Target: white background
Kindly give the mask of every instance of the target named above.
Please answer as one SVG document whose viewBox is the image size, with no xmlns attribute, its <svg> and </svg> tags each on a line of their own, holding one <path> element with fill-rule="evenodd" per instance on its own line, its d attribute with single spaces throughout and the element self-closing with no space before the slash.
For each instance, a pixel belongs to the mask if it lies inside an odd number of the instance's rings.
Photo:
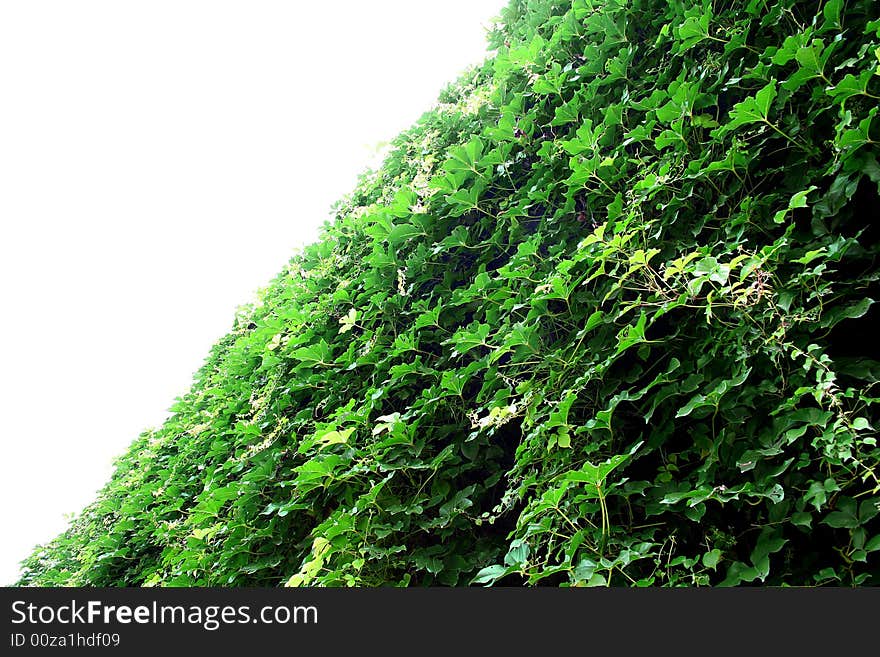
<svg viewBox="0 0 880 657">
<path fill-rule="evenodd" d="M 379 144 L 410 125 L 460 71 L 485 56 L 485 28 L 506 0 L 237 1 L 5 0 L 0 5 L 0 439 L 0 585 L 15 581 L 20 559 L 65 528 L 65 514 L 81 511 L 111 474 L 111 463 L 142 430 L 161 423 L 175 397 L 184 393 L 213 342 L 230 328 L 235 310 L 280 271 L 296 246 L 314 240 L 333 202 L 350 190 Z"/>
</svg>

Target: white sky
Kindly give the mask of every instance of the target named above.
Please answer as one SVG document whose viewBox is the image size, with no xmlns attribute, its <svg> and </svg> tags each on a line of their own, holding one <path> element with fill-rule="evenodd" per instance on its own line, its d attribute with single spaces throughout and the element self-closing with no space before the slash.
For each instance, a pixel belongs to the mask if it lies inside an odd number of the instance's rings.
<svg viewBox="0 0 880 657">
<path fill-rule="evenodd" d="M 235 309 L 280 271 L 296 246 L 313 241 L 333 202 L 351 189 L 377 144 L 409 126 L 435 99 L 442 86 L 485 55 L 484 29 L 507 0 L 368 0 L 326 2 L 152 0 L 148 2 L 10 0 L 0 3 L 0 442 L 0 524 L 0 585 L 16 580 L 19 562 L 36 545 L 64 530 L 66 514 L 81 511 L 111 474 L 111 462 L 143 429 L 160 424 L 175 397 L 185 392 L 213 342 L 229 329 Z"/>
</svg>

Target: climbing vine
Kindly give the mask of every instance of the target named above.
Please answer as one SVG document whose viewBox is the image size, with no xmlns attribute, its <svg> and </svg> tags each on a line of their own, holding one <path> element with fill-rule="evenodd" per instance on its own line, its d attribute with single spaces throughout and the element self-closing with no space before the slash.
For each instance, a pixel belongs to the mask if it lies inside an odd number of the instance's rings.
<svg viewBox="0 0 880 657">
<path fill-rule="evenodd" d="M 443 91 L 436 106 L 396 139 L 387 160 L 338 205 L 320 240 L 295 256 L 253 305 L 243 307 L 163 426 L 137 438 L 98 497 L 60 536 L 27 559 L 22 585 L 621 585 L 879 585 L 880 579 L 878 448 L 878 203 L 880 199 L 880 17 L 874 1 L 512 0 L 489 37 L 494 55 Z"/>
</svg>

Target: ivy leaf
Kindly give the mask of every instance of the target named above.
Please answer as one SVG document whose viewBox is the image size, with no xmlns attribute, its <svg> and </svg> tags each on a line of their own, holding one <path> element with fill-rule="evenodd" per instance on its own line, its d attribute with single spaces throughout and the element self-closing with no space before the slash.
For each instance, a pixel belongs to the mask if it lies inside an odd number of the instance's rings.
<svg viewBox="0 0 880 657">
<path fill-rule="evenodd" d="M 860 95 L 868 95 L 868 86 L 873 75 L 872 71 L 868 70 L 856 76 L 850 73 L 834 86 L 827 89 L 827 93 L 838 103 L 843 104 L 849 98 Z"/>
<path fill-rule="evenodd" d="M 718 549 L 713 549 L 703 554 L 701 561 L 704 567 L 714 570 L 716 569 L 718 564 L 721 559 L 721 551 Z"/>
<path fill-rule="evenodd" d="M 714 135 L 720 136 L 750 123 L 761 122 L 769 123 L 768 117 L 771 106 L 777 92 L 777 83 L 775 79 L 771 79 L 763 88 L 758 91 L 754 97 L 749 97 L 734 106 L 730 113 L 729 121 L 713 132 Z"/>
<path fill-rule="evenodd" d="M 794 56 L 800 67 L 815 77 L 824 76 L 824 66 L 830 53 L 826 51 L 823 41 L 820 39 L 814 39 L 809 45 L 799 48 Z"/>
<path fill-rule="evenodd" d="M 387 239 L 390 246 L 396 246 L 405 241 L 425 234 L 421 228 L 408 223 L 405 223 L 394 226 L 387 236 Z"/>
<path fill-rule="evenodd" d="M 307 365 L 329 365 L 332 360 L 332 350 L 329 344 L 323 338 L 316 344 L 301 347 L 293 351 L 292 355 L 294 358 Z"/>
<path fill-rule="evenodd" d="M 616 353 L 619 354 L 632 346 L 645 340 L 645 331 L 647 320 L 647 314 L 642 311 L 636 324 L 627 326 L 622 329 L 618 335 L 618 343 Z"/>
<path fill-rule="evenodd" d="M 630 460 L 635 453 L 642 445 L 644 441 L 640 441 L 633 446 L 627 453 L 616 455 L 597 465 L 587 462 L 583 464 L 579 470 L 574 471 L 570 471 L 564 475 L 564 480 L 575 483 L 583 483 L 598 487 L 604 486 L 607 477 L 615 470 L 623 464 Z"/>
<path fill-rule="evenodd" d="M 794 209 L 807 207 L 807 196 L 819 187 L 812 185 L 805 190 L 800 191 L 796 193 L 790 198 L 787 209 L 779 211 L 774 215 L 774 222 L 778 224 L 783 223 L 786 216 L 790 210 Z"/>
<path fill-rule="evenodd" d="M 345 444 L 354 432 L 356 428 L 349 428 L 341 431 L 337 430 L 331 430 L 317 435 L 315 441 L 325 446 L 337 444 Z"/>
<path fill-rule="evenodd" d="M 592 313 L 587 320 L 584 326 L 584 332 L 590 331 L 597 326 L 604 322 L 605 314 L 603 310 L 597 310 Z"/>
<path fill-rule="evenodd" d="M 461 171 L 477 175 L 481 175 L 478 165 L 480 161 L 484 147 L 482 140 L 475 138 L 466 143 L 464 146 L 454 148 L 450 150 L 448 159 L 444 165 L 444 169 L 451 172 Z"/>
<path fill-rule="evenodd" d="M 676 29 L 678 38 L 680 42 L 679 52 L 683 52 L 693 47 L 698 43 L 709 38 L 709 25 L 712 18 L 712 13 L 710 7 L 694 7 L 687 12 L 685 21 Z"/>
<path fill-rule="evenodd" d="M 491 584 L 508 574 L 509 567 L 498 564 L 494 564 L 481 569 L 471 581 L 470 584 Z"/>
<path fill-rule="evenodd" d="M 840 306 L 833 308 L 823 315 L 820 325 L 824 328 L 830 328 L 842 321 L 846 319 L 856 319 L 864 316 L 875 302 L 872 298 L 866 297 L 851 305 L 840 307 Z"/>
<path fill-rule="evenodd" d="M 870 137 L 870 127 L 873 119 L 877 112 L 877 107 L 872 109 L 867 117 L 861 120 L 856 128 L 843 130 L 836 139 L 836 146 L 842 151 L 852 151 L 874 142 Z"/>
<path fill-rule="evenodd" d="M 488 336 L 491 331 L 491 327 L 487 324 L 479 324 L 471 329 L 464 329 L 456 333 L 450 341 L 454 346 L 454 354 L 459 355 L 463 355 L 480 346 L 489 346 L 486 342 Z"/>
<path fill-rule="evenodd" d="M 825 20 L 824 28 L 826 29 L 841 30 L 841 13 L 844 2 L 844 0 L 827 0 L 823 8 L 822 13 Z"/>
<path fill-rule="evenodd" d="M 857 528 L 860 524 L 857 512 L 857 506 L 854 500 L 847 498 L 841 498 L 837 506 L 838 510 L 830 512 L 822 521 L 822 523 L 834 528 L 842 528 L 853 529 Z"/>
<path fill-rule="evenodd" d="M 347 314 L 339 320 L 340 327 L 339 332 L 341 334 L 345 333 L 351 330 L 355 325 L 357 318 L 357 312 L 355 308 L 351 308 Z"/>
</svg>

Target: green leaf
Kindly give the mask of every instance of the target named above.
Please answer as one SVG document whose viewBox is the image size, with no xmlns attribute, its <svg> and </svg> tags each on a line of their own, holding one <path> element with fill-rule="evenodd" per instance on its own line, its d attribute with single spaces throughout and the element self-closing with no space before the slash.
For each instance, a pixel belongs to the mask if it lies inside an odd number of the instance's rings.
<svg viewBox="0 0 880 657">
<path fill-rule="evenodd" d="M 880 507 L 878 507 L 878 501 L 871 499 L 865 499 L 859 506 L 858 519 L 860 524 L 866 524 L 880 513 Z"/>
<path fill-rule="evenodd" d="M 578 121 L 580 116 L 579 111 L 580 103 L 580 99 L 576 98 L 574 101 L 561 105 L 556 108 L 555 114 L 553 119 L 550 123 L 551 126 L 559 126 Z"/>
<path fill-rule="evenodd" d="M 678 410 L 675 417 L 677 418 L 681 417 L 685 417 L 691 414 L 695 409 L 705 405 L 706 397 L 700 393 L 692 397 L 685 405 Z"/>
<path fill-rule="evenodd" d="M 680 45 L 679 52 L 683 52 L 693 47 L 700 42 L 709 38 L 709 25 L 712 18 L 712 13 L 709 7 L 702 8 L 694 7 L 686 15 L 686 19 L 676 30 Z"/>
<path fill-rule="evenodd" d="M 502 565 L 495 564 L 481 569 L 471 581 L 471 584 L 491 584 L 507 574 L 508 568 Z"/>
<path fill-rule="evenodd" d="M 633 446 L 627 453 L 614 456 L 597 465 L 587 462 L 583 464 L 579 470 L 567 472 L 564 476 L 565 481 L 590 484 L 596 486 L 603 486 L 609 474 L 632 458 L 632 456 L 644 442 L 640 441 Z"/>
<path fill-rule="evenodd" d="M 584 326 L 584 331 L 589 331 L 596 327 L 604 321 L 605 314 L 602 310 L 598 310 L 593 312 L 587 320 Z"/>
<path fill-rule="evenodd" d="M 778 48 L 771 59 L 772 63 L 778 66 L 784 66 L 794 59 L 798 49 L 804 41 L 804 33 L 799 33 L 792 35 L 788 35 L 783 42 L 782 46 Z"/>
<path fill-rule="evenodd" d="M 839 30 L 841 27 L 841 13 L 844 2 L 844 0 L 826 0 L 822 12 L 825 22 L 825 27 L 828 29 L 835 29 Z"/>
<path fill-rule="evenodd" d="M 755 97 L 756 105 L 761 117 L 765 119 L 767 118 L 773 101 L 776 96 L 776 80 L 772 80 L 759 91 L 758 91 Z"/>
<path fill-rule="evenodd" d="M 505 565 L 520 568 L 524 567 L 530 553 L 529 545 L 524 541 L 520 539 L 516 539 L 511 544 L 510 548 L 504 558 Z"/>
<path fill-rule="evenodd" d="M 876 107 L 870 111 L 869 115 L 865 119 L 861 120 L 856 128 L 842 130 L 836 140 L 836 144 L 839 149 L 843 151 L 854 151 L 866 145 L 874 143 L 870 136 L 871 124 L 873 119 L 877 111 Z M 843 177 L 838 180 L 845 180 Z"/>
<path fill-rule="evenodd" d="M 803 208 L 807 207 L 807 203 L 806 199 L 809 193 L 818 188 L 817 186 L 812 185 L 807 189 L 796 193 L 791 198 L 788 205 L 788 209 Z"/>
<path fill-rule="evenodd" d="M 488 346 L 486 341 L 492 328 L 487 324 L 479 324 L 475 328 L 462 330 L 456 333 L 450 341 L 454 346 L 454 353 L 458 355 L 463 355 L 480 346 Z"/>
<path fill-rule="evenodd" d="M 399 244 L 407 240 L 424 234 L 423 230 L 420 228 L 411 224 L 405 223 L 395 226 L 390 232 L 387 237 L 389 245 L 394 246 Z"/>
<path fill-rule="evenodd" d="M 839 82 L 835 86 L 827 88 L 827 93 L 834 98 L 835 101 L 842 104 L 849 98 L 860 95 L 868 95 L 868 86 L 872 77 L 872 71 L 864 71 L 858 77 L 852 74 L 848 74 Z"/>
<path fill-rule="evenodd" d="M 832 512 L 826 515 L 822 522 L 827 525 L 834 528 L 844 528 L 853 529 L 859 526 L 860 522 L 857 513 L 857 506 L 855 501 L 850 498 L 841 498 L 838 502 L 838 510 Z"/>
<path fill-rule="evenodd" d="M 556 440 L 556 444 L 561 448 L 567 449 L 571 447 L 571 439 L 570 434 L 566 431 L 560 431 L 557 436 Z"/>
<path fill-rule="evenodd" d="M 755 96 L 747 98 L 733 107 L 731 111 L 728 123 L 715 130 L 713 134 L 722 135 L 744 125 L 757 122 L 769 122 L 769 113 L 772 103 L 776 96 L 777 90 L 777 84 L 775 79 L 771 79 L 769 83 L 757 92 Z"/>
<path fill-rule="evenodd" d="M 595 562 L 587 558 L 584 558 L 578 562 L 577 566 L 573 569 L 573 576 L 576 581 L 588 581 L 595 573 L 597 566 Z"/>
<path fill-rule="evenodd" d="M 710 569 L 715 570 L 718 564 L 721 559 L 722 554 L 719 549 L 713 549 L 708 552 L 704 553 L 702 557 L 702 562 L 703 566 Z"/>
<path fill-rule="evenodd" d="M 644 336 L 647 319 L 646 313 L 642 311 L 636 325 L 628 325 L 621 330 L 618 335 L 618 344 L 616 353 L 620 354 L 628 348 L 645 340 Z"/>
<path fill-rule="evenodd" d="M 719 263 L 713 256 L 707 256 L 696 263 L 693 268 L 693 273 L 699 276 L 704 276 L 714 282 L 722 285 L 726 283 L 730 272 L 730 265 L 723 263 Z"/>
<path fill-rule="evenodd" d="M 824 49 L 824 44 L 821 39 L 814 39 L 810 45 L 799 48 L 795 55 L 795 58 L 800 66 L 809 73 L 816 77 L 824 75 L 824 60 L 822 56 Z"/>
<path fill-rule="evenodd" d="M 795 512 L 792 516 L 791 521 L 793 525 L 803 527 L 807 529 L 811 529 L 812 515 L 805 512 Z"/>
<path fill-rule="evenodd" d="M 329 431 L 316 435 L 316 441 L 324 445 L 342 444 L 347 443 L 348 439 L 354 432 L 356 428 L 350 428 L 342 431 L 334 430 Z"/>
<path fill-rule="evenodd" d="M 464 171 L 479 174 L 478 162 L 482 156 L 482 152 L 484 147 L 482 140 L 475 138 L 460 147 L 455 147 L 450 150 L 448 159 L 444 165 L 444 169 L 451 171 Z"/>
<path fill-rule="evenodd" d="M 330 345 L 322 339 L 316 344 L 302 347 L 296 350 L 291 354 L 294 358 L 307 365 L 328 365 L 332 360 L 332 351 Z"/>
<path fill-rule="evenodd" d="M 339 320 L 340 327 L 339 332 L 341 334 L 345 333 L 351 330 L 354 326 L 357 319 L 358 314 L 355 308 L 351 308 L 346 316 L 345 316 Z"/>
<path fill-rule="evenodd" d="M 781 536 L 782 532 L 777 528 L 765 527 L 760 534 L 755 548 L 750 557 L 755 567 L 755 572 L 763 582 L 769 574 L 770 570 L 770 556 L 782 549 L 788 540 Z"/>
<path fill-rule="evenodd" d="M 828 311 L 821 319 L 820 326 L 824 328 L 829 328 L 834 326 L 840 322 L 847 319 L 857 319 L 864 316 L 875 302 L 872 298 L 866 297 L 857 302 L 847 306 L 837 306 Z"/>
<path fill-rule="evenodd" d="M 742 583 L 752 582 L 760 576 L 757 568 L 735 560 L 728 568 L 727 576 L 719 585 L 723 587 L 730 586 L 736 586 Z"/>
</svg>

